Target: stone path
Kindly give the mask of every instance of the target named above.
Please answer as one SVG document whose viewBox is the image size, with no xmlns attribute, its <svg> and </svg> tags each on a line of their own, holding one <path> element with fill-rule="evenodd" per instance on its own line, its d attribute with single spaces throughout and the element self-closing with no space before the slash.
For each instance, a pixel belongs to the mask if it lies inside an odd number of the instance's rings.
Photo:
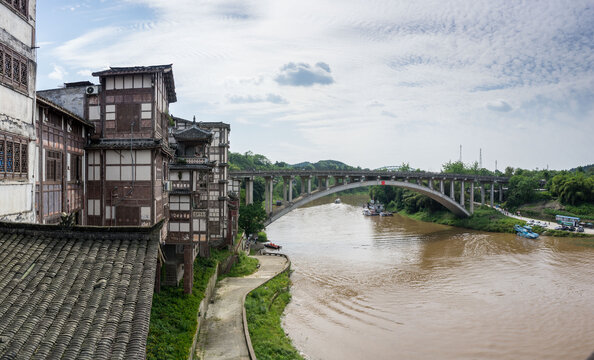
<svg viewBox="0 0 594 360">
<path fill-rule="evenodd" d="M 228 277 L 218 283 L 213 296 L 214 301 L 209 306 L 205 321 L 201 329 L 198 349 L 196 355 L 203 360 L 221 360 L 244 359 L 249 360 L 249 356 L 243 328 L 243 314 L 242 302 L 243 296 L 259 286 L 285 269 L 287 261 L 286 257 L 276 256 L 255 256 L 260 262 L 260 268 L 256 273 L 242 278 Z"/>
</svg>

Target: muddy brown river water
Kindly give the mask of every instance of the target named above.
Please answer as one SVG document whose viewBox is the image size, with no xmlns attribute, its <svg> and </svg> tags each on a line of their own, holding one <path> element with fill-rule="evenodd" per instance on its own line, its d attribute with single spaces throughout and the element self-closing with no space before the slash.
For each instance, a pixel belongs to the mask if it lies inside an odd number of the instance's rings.
<svg viewBox="0 0 594 360">
<path fill-rule="evenodd" d="M 486 233 L 415 221 L 404 217 L 364 217 L 360 207 L 366 197 L 345 196 L 342 204 L 333 204 L 328 198 L 288 214 L 267 228 L 270 240 L 281 244 L 293 263 L 293 300 L 286 309 L 282 325 L 299 350 L 309 359 L 556 359 L 586 359 L 594 350 L 594 241 L 542 237 L 537 240 L 527 240 L 511 234 Z"/>
</svg>

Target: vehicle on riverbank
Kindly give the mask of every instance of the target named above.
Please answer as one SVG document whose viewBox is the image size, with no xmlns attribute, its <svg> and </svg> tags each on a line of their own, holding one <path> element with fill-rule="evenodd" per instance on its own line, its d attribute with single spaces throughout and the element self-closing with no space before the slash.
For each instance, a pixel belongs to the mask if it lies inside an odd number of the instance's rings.
<svg viewBox="0 0 594 360">
<path fill-rule="evenodd" d="M 334 203 L 337 204 L 341 204 L 341 200 L 342 199 L 338 198 L 334 200 Z"/>
</svg>

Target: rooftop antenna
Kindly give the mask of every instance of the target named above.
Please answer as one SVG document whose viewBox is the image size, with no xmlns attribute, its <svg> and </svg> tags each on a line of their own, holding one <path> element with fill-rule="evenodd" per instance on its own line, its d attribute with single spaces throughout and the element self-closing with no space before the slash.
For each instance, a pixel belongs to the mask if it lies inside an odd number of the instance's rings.
<svg viewBox="0 0 594 360">
<path fill-rule="evenodd" d="M 462 160 L 462 145 L 460 145 L 460 150 L 459 161 L 461 164 Z"/>
<path fill-rule="evenodd" d="M 479 168 L 483 169 L 481 168 L 483 167 L 482 165 L 482 148 L 480 148 L 479 151 Z"/>
</svg>

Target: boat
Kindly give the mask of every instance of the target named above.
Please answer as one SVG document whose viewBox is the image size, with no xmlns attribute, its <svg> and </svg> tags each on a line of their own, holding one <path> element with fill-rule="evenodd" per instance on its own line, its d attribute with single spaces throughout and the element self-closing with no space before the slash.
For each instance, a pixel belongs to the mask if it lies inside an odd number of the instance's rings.
<svg viewBox="0 0 594 360">
<path fill-rule="evenodd" d="M 531 239 L 535 239 L 539 237 L 539 234 L 533 232 L 531 227 L 529 226 L 523 226 L 516 224 L 515 226 L 514 224 L 514 229 L 519 236 Z"/>
<path fill-rule="evenodd" d="M 268 248 L 272 248 L 273 249 L 278 250 L 282 248 L 282 246 L 275 244 L 271 242 L 267 243 L 265 243 L 264 246 Z"/>
<path fill-rule="evenodd" d="M 334 203 L 337 204 L 341 204 L 341 200 L 342 199 L 338 198 L 334 200 Z"/>
<path fill-rule="evenodd" d="M 362 213 L 366 216 L 379 216 L 384 210 L 384 208 L 382 204 L 373 200 L 371 200 L 371 201 L 364 205 Z"/>
<path fill-rule="evenodd" d="M 393 216 L 393 213 L 386 211 L 382 211 L 381 213 L 380 211 L 380 216 Z"/>
</svg>

